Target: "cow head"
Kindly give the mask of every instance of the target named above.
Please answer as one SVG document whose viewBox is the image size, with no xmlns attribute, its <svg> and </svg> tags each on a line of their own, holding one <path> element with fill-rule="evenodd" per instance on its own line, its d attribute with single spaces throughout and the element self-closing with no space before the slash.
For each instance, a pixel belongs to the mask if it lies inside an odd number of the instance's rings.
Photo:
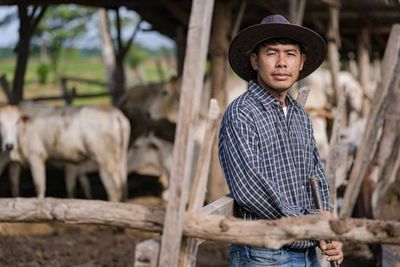
<svg viewBox="0 0 400 267">
<path fill-rule="evenodd" d="M 2 150 L 6 151 L 10 151 L 16 148 L 17 146 L 18 124 L 21 120 L 25 120 L 26 118 L 22 116 L 21 112 L 17 106 L 13 106 L 7 105 L 9 106 L 4 106 L 0 108 L 0 132 L 2 139 Z"/>
<path fill-rule="evenodd" d="M 160 161 L 159 150 L 158 146 L 153 141 L 151 137 L 145 136 L 139 136 L 135 141 L 132 147 L 128 152 L 129 165 L 128 167 L 129 171 L 133 171 L 142 175 L 159 176 L 161 175 L 161 171 L 162 166 Z"/>
<path fill-rule="evenodd" d="M 149 114 L 151 119 L 155 120 L 166 119 L 172 123 L 176 123 L 178 118 L 179 106 L 179 102 L 181 82 L 180 78 L 173 77 L 167 82 L 163 86 L 162 90 L 158 90 L 157 94 L 154 96 L 153 100 L 150 105 L 149 110 Z"/>
</svg>

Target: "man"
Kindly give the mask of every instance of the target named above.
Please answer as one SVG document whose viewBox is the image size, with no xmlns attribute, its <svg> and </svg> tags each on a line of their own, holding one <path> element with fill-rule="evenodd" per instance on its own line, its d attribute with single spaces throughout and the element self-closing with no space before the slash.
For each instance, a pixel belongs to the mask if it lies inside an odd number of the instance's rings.
<svg viewBox="0 0 400 267">
<path fill-rule="evenodd" d="M 326 52 L 325 42 L 318 34 L 306 28 L 289 23 L 285 18 L 279 15 L 271 15 L 263 19 L 260 24 L 253 25 L 240 32 L 232 42 L 229 51 L 229 60 L 232 68 L 237 75 L 248 82 L 248 90 L 232 102 L 226 110 L 221 126 L 219 148 L 220 161 L 231 193 L 238 207 L 238 217 L 249 220 L 264 219 L 274 220 L 283 217 L 307 215 L 321 212 L 316 210 L 309 181 L 310 177 L 318 177 L 320 184 L 325 216 L 329 216 L 329 189 L 313 135 L 311 122 L 306 112 L 293 98 L 288 95 L 288 91 L 293 84 L 311 74 L 323 62 Z M 317 242 L 306 240 L 296 242 L 277 250 L 273 250 L 240 245 L 231 245 L 230 258 L 230 267 L 261 266 L 319 266 L 315 249 Z M 340 242 L 334 241 L 330 244 L 320 240 L 320 246 L 328 261 L 342 261 L 343 255 Z"/>
</svg>

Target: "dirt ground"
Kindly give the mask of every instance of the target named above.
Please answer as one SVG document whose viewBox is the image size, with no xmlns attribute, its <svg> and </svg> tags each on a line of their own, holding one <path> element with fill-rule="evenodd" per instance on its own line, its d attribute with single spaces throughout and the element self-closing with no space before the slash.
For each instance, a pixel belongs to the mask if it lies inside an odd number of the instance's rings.
<svg viewBox="0 0 400 267">
<path fill-rule="evenodd" d="M 141 241 L 152 237 L 156 234 L 102 226 L 71 226 L 58 223 L 52 224 L 0 224 L 0 267 L 89 267 L 133 267 L 135 246 Z M 129 197 L 134 203 L 160 204 L 161 187 L 158 181 L 153 177 L 136 176 L 129 176 Z M 197 260 L 197 267 L 219 267 L 228 266 L 228 245 L 210 242 L 205 242 L 200 248 Z M 345 260 L 341 267 L 378 266 L 370 246 L 356 244 L 345 244 Z M 66 197 L 62 171 L 55 169 L 49 169 L 47 176 L 52 178 L 47 180 L 47 190 L 46 195 L 52 197 Z M 34 197 L 33 186 L 29 171 L 23 170 L 20 189 L 22 197 Z M 91 177 L 92 194 L 95 199 L 106 199 L 105 191 L 98 177 Z M 0 180 L 0 197 L 11 197 L 8 179 L 3 175 Z M 77 198 L 84 198 L 79 186 L 77 192 Z"/>
<path fill-rule="evenodd" d="M 59 223 L 47 224 L 7 224 L 0 224 L 0 267 L 85 267 L 133 267 L 135 247 L 138 242 L 155 236 L 155 234 L 132 230 L 126 230 L 118 228 L 101 226 L 72 226 Z M 162 189 L 160 184 L 156 178 L 137 175 L 129 175 L 129 202 L 160 206 Z M 228 245 L 206 242 L 200 248 L 198 256 L 198 267 L 210 267 L 227 266 L 227 257 Z M 47 184 L 46 197 L 66 198 L 65 185 L 62 170 L 50 167 L 47 171 Z M 34 197 L 35 193 L 29 170 L 22 169 L 20 191 L 21 197 Z M 91 175 L 90 180 L 93 198 L 105 200 L 106 194 L 101 182 L 96 175 Z M 10 186 L 6 170 L 0 179 L 0 197 L 11 197 Z M 76 192 L 76 198 L 85 198 L 79 185 Z"/>
<path fill-rule="evenodd" d="M 67 226 L 59 224 L 45 225 L 40 226 L 36 225 L 36 229 L 37 233 L 41 231 L 45 234 L 27 235 L 25 230 L 25 235 L 4 235 L 0 236 L 0 266 L 31 267 L 70 267 L 74 266 L 78 267 L 133 267 L 135 247 L 138 242 L 156 235 L 132 230 L 125 230 L 109 227 L 87 226 Z M 200 248 L 197 259 L 197 267 L 219 267 L 228 266 L 228 245 L 211 242 L 205 242 Z M 346 244 L 347 254 L 342 267 L 377 266 L 368 247 L 364 246 Z M 351 255 L 348 254 L 350 248 L 353 250 Z M 22 224 L 18 227 L 29 227 L 26 225 Z"/>
<path fill-rule="evenodd" d="M 74 266 L 85 267 L 133 267 L 135 247 L 138 242 L 152 236 L 142 232 L 106 227 L 95 227 L 91 226 L 83 227 L 68 227 L 56 225 L 53 233 L 49 234 L 22 236 L 0 236 L 0 266 L 31 267 L 37 267 L 41 266 L 50 267 L 70 267 Z M 227 246 L 222 246 L 211 242 L 201 246 L 198 258 L 198 266 L 208 267 L 227 266 Z"/>
</svg>

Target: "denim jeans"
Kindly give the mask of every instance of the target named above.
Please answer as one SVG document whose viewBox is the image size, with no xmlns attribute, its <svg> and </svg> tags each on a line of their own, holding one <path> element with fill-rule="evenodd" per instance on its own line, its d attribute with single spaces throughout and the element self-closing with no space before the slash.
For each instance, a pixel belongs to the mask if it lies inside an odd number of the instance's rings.
<svg viewBox="0 0 400 267">
<path fill-rule="evenodd" d="M 302 250 L 296 250 L 288 248 L 284 248 L 277 250 L 273 250 L 242 245 L 232 244 L 230 247 L 230 256 L 229 267 L 261 267 L 266 266 L 289 267 L 320 267 L 315 248 L 311 248 Z"/>
</svg>

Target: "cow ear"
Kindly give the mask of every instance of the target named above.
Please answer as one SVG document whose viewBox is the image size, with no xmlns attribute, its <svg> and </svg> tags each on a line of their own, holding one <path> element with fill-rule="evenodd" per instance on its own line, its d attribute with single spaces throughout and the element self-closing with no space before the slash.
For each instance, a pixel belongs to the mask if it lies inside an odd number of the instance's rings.
<svg viewBox="0 0 400 267">
<path fill-rule="evenodd" d="M 22 115 L 21 117 L 21 121 L 25 123 L 26 122 L 30 122 L 31 121 L 31 117 L 30 117 L 27 115 Z"/>
</svg>

